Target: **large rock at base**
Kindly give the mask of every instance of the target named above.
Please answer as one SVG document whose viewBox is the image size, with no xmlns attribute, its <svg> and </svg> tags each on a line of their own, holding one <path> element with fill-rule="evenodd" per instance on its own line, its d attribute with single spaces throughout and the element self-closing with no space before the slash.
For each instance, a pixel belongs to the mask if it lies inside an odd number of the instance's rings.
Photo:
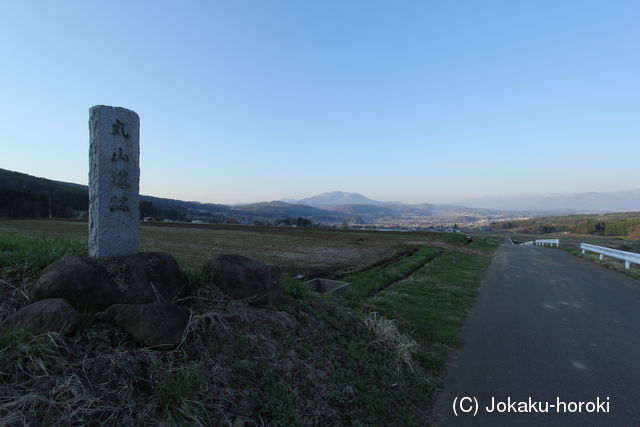
<svg viewBox="0 0 640 427">
<path fill-rule="evenodd" d="M 116 324 L 127 332 L 133 340 L 145 346 L 161 349 L 168 349 L 175 348 L 181 342 L 190 319 L 191 313 L 189 309 L 171 304 L 155 303 L 137 305 L 119 304 L 113 305 L 106 309 L 106 313 Z"/>
<path fill-rule="evenodd" d="M 155 302 L 169 302 L 182 295 L 184 291 L 182 273 L 176 261 L 170 254 L 161 252 L 146 252 L 128 256 L 93 258 L 82 256 L 73 256 L 54 262 L 44 269 L 31 289 L 30 296 L 34 301 L 49 298 L 63 298 L 69 301 L 76 309 L 86 311 L 101 311 L 114 304 L 137 304 Z"/>
<path fill-rule="evenodd" d="M 16 326 L 35 332 L 48 331 L 67 333 L 73 333 L 77 328 L 79 318 L 79 314 L 65 299 L 59 298 L 45 299 L 28 305 L 22 308 L 5 319 L 0 327 L 0 331 L 4 330 L 9 327 Z"/>
<path fill-rule="evenodd" d="M 270 303 L 281 297 L 283 293 L 282 273 L 279 267 L 271 265 L 266 265 L 259 262 L 239 255 L 227 254 L 220 254 L 212 257 L 207 265 L 212 274 L 214 281 L 224 293 L 234 298 L 241 299 L 248 298 L 256 302 L 266 302 Z"/>
</svg>

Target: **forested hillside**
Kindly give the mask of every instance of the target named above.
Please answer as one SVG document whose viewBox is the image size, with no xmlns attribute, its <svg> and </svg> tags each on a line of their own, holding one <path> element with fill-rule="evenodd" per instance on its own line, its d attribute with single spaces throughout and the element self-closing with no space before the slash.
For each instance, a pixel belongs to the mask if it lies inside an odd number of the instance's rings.
<svg viewBox="0 0 640 427">
<path fill-rule="evenodd" d="M 330 224 L 342 223 L 347 217 L 342 214 L 309 206 L 277 202 L 260 203 L 234 207 L 226 205 L 169 199 L 140 195 L 140 218 L 151 218 L 156 220 L 189 221 L 197 220 L 212 223 L 250 224 L 254 223 L 261 224 L 308 226 L 320 222 Z M 0 169 L 0 218 L 86 218 L 88 210 L 88 190 L 87 186 L 50 180 L 16 172 Z"/>
<path fill-rule="evenodd" d="M 68 218 L 73 217 L 78 217 L 88 210 L 88 195 L 86 186 L 67 183 L 63 183 L 16 172 L 0 169 L 0 217 L 9 218 L 27 218 L 60 217 Z"/>
</svg>

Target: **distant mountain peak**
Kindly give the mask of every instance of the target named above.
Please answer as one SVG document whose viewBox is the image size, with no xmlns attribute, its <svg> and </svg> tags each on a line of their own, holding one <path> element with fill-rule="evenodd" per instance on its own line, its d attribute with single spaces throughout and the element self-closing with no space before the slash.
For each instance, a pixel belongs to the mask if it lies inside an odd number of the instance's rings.
<svg viewBox="0 0 640 427">
<path fill-rule="evenodd" d="M 358 204 L 361 205 L 381 205 L 385 203 L 368 198 L 362 194 L 340 191 L 333 191 L 296 201 L 298 203 L 313 206 L 327 206 L 350 205 Z"/>
</svg>

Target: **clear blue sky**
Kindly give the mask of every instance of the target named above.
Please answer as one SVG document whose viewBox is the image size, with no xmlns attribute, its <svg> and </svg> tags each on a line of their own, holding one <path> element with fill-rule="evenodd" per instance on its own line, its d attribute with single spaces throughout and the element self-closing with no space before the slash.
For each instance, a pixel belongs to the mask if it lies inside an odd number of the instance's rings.
<svg viewBox="0 0 640 427">
<path fill-rule="evenodd" d="M 472 196 L 621 190 L 640 187 L 640 3 L 636 1 L 368 1 L 254 0 L 164 2 L 160 1 L 2 1 L 0 45 L 0 167 L 58 180 L 88 183 L 88 108 L 99 103 L 134 109 L 141 117 L 141 194 L 206 202 L 233 203 L 305 197 L 332 190 L 359 192 L 376 199 L 410 202 L 443 202 Z"/>
</svg>

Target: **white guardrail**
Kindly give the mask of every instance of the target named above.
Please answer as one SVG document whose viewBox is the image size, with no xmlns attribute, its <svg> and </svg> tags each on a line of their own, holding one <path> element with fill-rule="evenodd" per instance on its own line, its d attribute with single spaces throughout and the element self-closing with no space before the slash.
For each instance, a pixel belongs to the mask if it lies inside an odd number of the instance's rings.
<svg viewBox="0 0 640 427">
<path fill-rule="evenodd" d="M 534 244 L 537 246 L 544 246 L 548 244 L 552 246 L 557 246 L 558 248 L 560 243 L 559 239 L 538 239 L 540 240 L 535 240 Z"/>
<path fill-rule="evenodd" d="M 625 268 L 630 269 L 630 263 L 640 264 L 640 254 L 613 249 L 605 247 L 588 244 L 584 243 L 580 243 L 580 248 L 583 255 L 586 251 L 593 252 L 599 254 L 600 261 L 601 259 L 602 261 L 605 255 L 614 258 L 625 261 Z"/>
<path fill-rule="evenodd" d="M 544 246 L 548 244 L 552 246 L 557 246 L 558 248 L 560 243 L 559 239 L 537 239 L 539 240 L 532 241 L 528 241 L 523 243 L 524 246 Z"/>
</svg>

